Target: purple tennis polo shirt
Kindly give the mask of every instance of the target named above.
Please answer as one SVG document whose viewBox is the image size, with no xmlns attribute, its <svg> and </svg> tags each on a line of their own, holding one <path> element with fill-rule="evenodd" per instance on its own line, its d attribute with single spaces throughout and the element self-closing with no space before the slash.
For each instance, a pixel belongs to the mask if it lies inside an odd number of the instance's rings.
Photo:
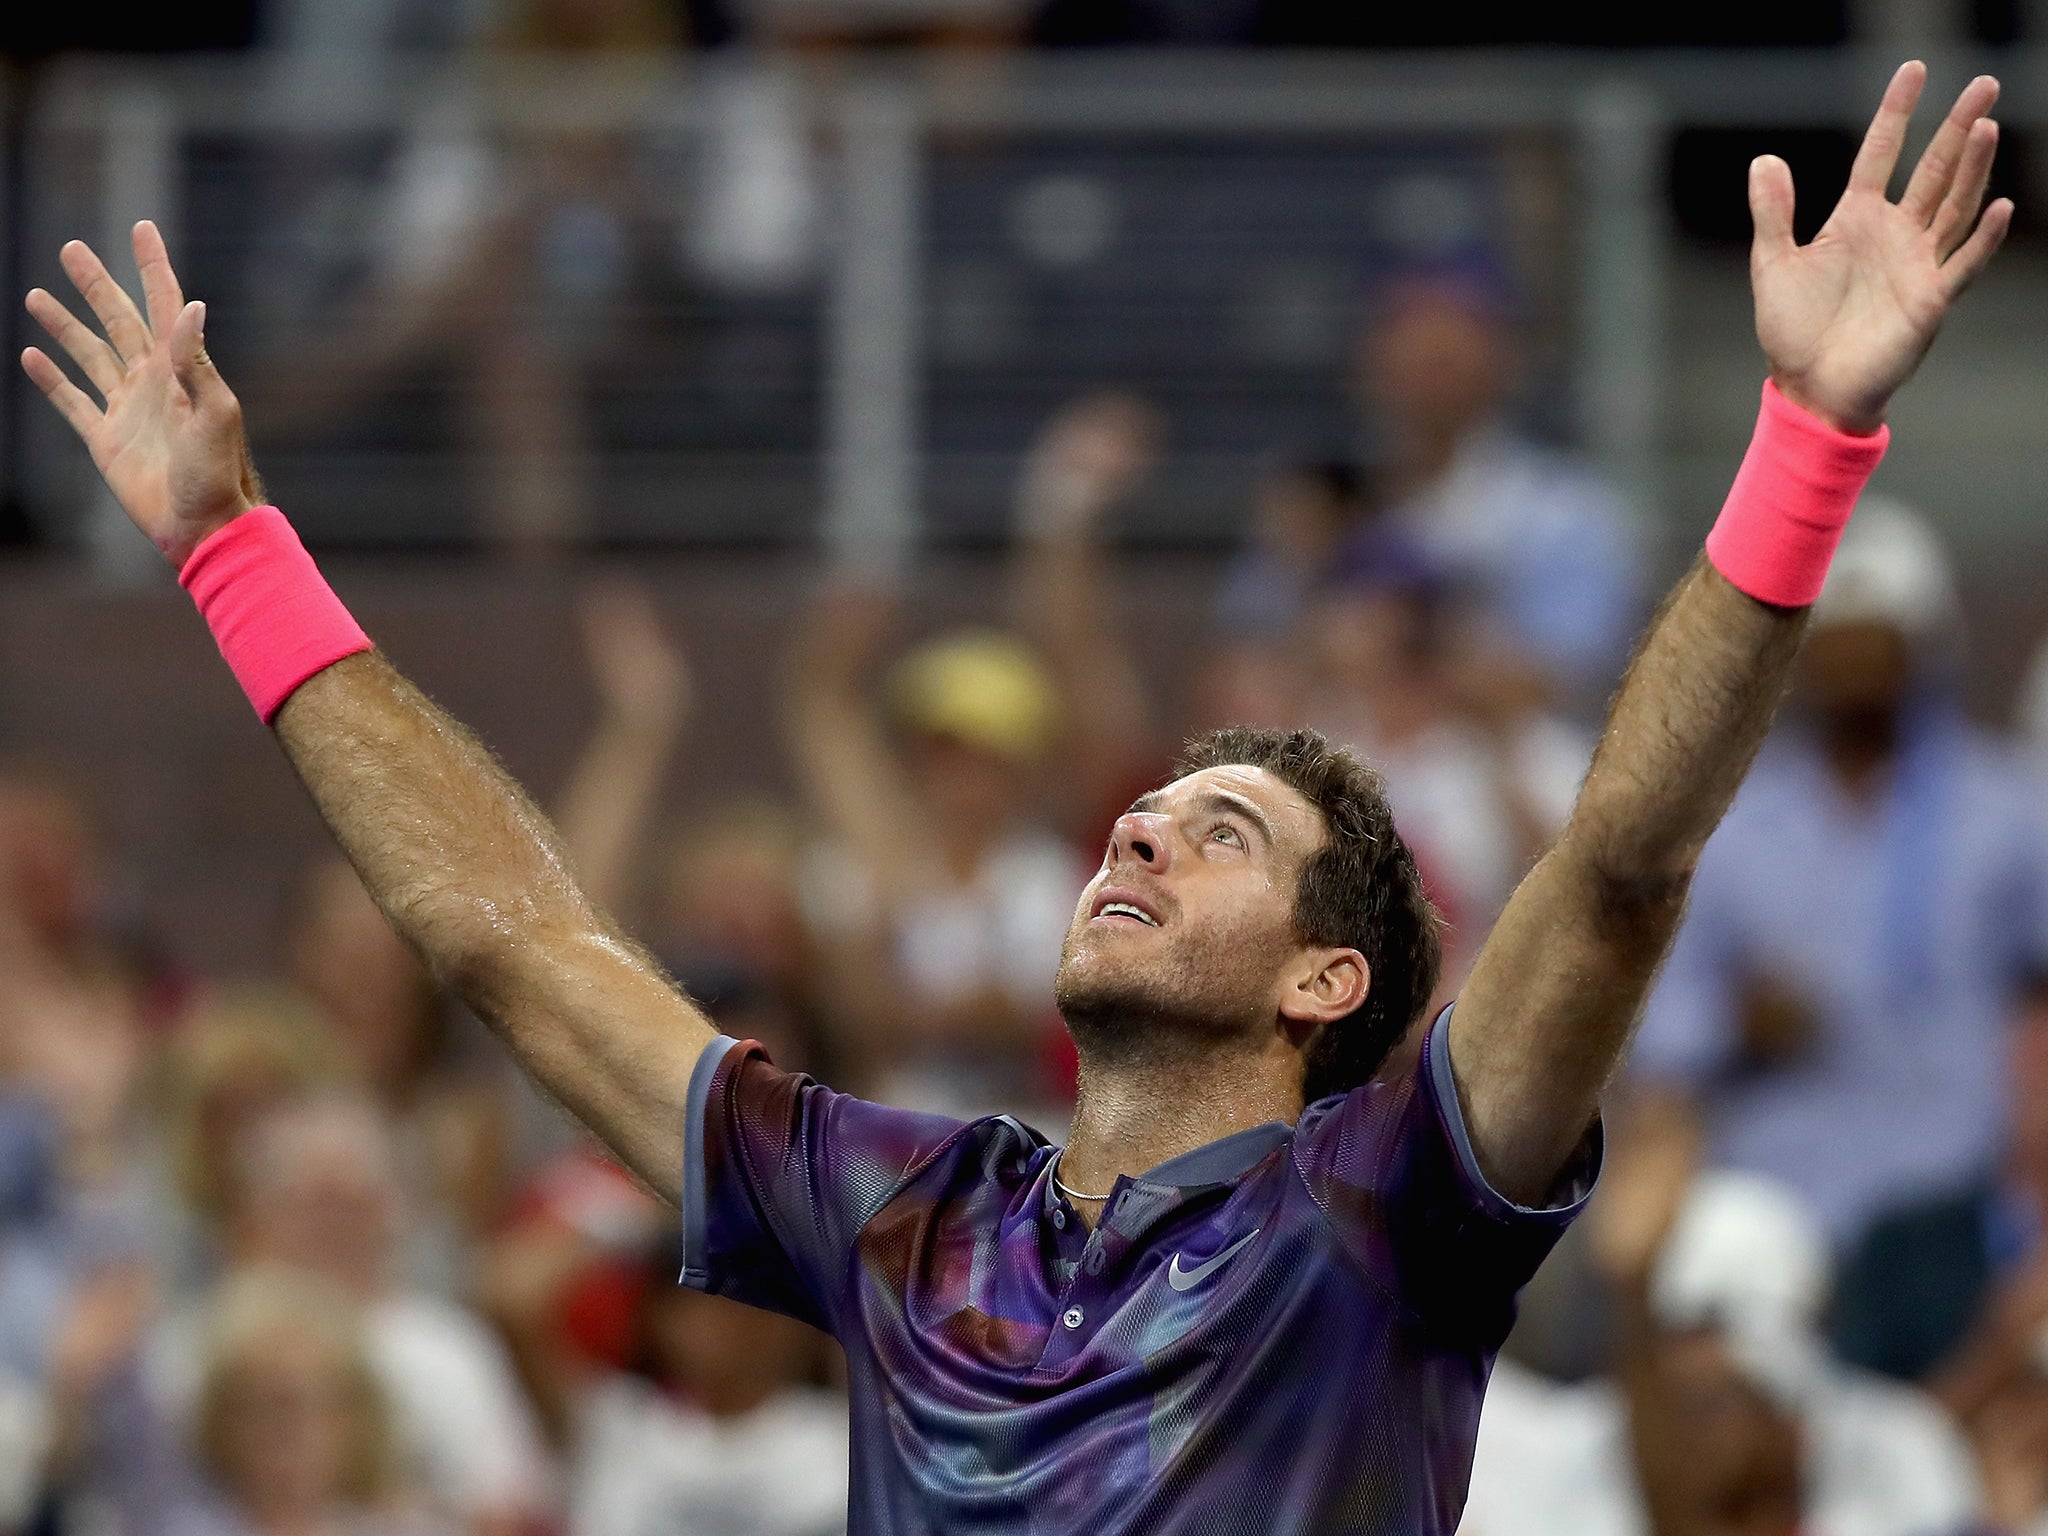
<svg viewBox="0 0 2048 1536">
<path fill-rule="evenodd" d="M 1251 1127 L 1118 1182 L 1092 1234 L 1051 1185 L 1053 1146 L 1009 1116 L 965 1122 L 876 1106 L 775 1069 L 756 1045 L 720 1038 L 704 1053 L 690 1087 L 683 1282 L 813 1323 L 841 1341 L 851 1376 L 852 1466 L 850 1529 L 857 1536 L 1196 1536 L 1451 1536 L 1464 1503 L 1483 1390 L 1521 1289 L 1588 1196 L 1601 1154 L 1596 1126 L 1543 1209 L 1522 1208 L 1491 1189 L 1478 1168 L 1451 1079 L 1446 1022 L 1439 1018 L 1413 1067 L 1309 1106 L 1298 1123 Z"/>
</svg>

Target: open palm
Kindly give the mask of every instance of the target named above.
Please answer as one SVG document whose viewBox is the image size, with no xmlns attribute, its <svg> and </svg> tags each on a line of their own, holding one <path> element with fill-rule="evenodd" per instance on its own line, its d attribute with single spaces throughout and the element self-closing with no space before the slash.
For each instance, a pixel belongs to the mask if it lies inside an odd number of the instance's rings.
<svg viewBox="0 0 2048 1536">
<path fill-rule="evenodd" d="M 134 230 L 134 248 L 148 309 L 146 319 L 89 246 L 73 241 L 62 252 L 63 267 L 105 329 L 102 338 L 45 289 L 31 290 L 26 306 L 83 373 L 104 405 L 75 385 L 51 358 L 35 347 L 23 352 L 24 369 L 86 444 L 95 465 L 131 519 L 178 566 L 209 533 L 261 499 L 244 440 L 239 404 L 204 352 L 204 306 L 184 302 L 158 230 L 146 221 Z"/>
<path fill-rule="evenodd" d="M 1794 193 L 1790 169 L 1777 157 L 1761 157 L 1751 168 L 1749 193 L 1755 231 L 1751 262 L 1757 333 L 1780 389 L 1795 402 L 1848 431 L 1873 432 L 1881 425 L 1890 398 L 1918 366 L 1953 301 L 1984 267 L 2009 228 L 2013 205 L 2001 198 L 1979 215 L 1997 145 L 1997 126 L 1988 116 L 1999 87 L 1988 75 L 1969 82 L 1925 151 L 1899 201 L 1889 201 L 1886 191 L 1926 77 L 1925 65 L 1913 61 L 1896 72 L 1857 155 L 1844 193 L 1814 240 L 1801 247 L 1793 237 Z"/>
</svg>

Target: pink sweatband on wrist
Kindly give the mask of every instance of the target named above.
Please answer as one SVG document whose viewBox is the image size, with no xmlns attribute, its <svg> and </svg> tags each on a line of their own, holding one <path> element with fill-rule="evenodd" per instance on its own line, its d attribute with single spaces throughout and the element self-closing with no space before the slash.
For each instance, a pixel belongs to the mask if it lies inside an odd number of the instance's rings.
<svg viewBox="0 0 2048 1536">
<path fill-rule="evenodd" d="M 1767 380 L 1754 436 L 1723 508 L 1705 543 L 1712 565 L 1738 589 L 1762 602 L 1785 607 L 1805 607 L 1817 601 L 1834 553 L 1861 492 L 1888 448 L 1889 427 L 1865 437 L 1837 431 L 1788 400 Z"/>
<path fill-rule="evenodd" d="M 278 508 L 264 505 L 239 516 L 201 542 L 185 563 L 178 577 L 207 622 L 222 655 L 265 724 L 270 724 L 288 697 L 311 676 L 347 656 L 371 649 L 371 642 L 326 583 L 292 527 Z"/>
</svg>

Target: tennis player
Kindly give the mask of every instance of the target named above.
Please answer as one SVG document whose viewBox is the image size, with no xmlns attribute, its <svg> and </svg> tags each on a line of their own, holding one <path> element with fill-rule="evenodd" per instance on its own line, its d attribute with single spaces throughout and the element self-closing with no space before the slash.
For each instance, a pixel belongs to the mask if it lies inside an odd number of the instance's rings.
<svg viewBox="0 0 2048 1536">
<path fill-rule="evenodd" d="M 1771 369 L 1754 440 L 1701 558 L 1671 593 L 1625 676 L 1569 826 L 1508 903 L 1455 1007 L 1432 1022 L 1411 1065 L 1380 1071 L 1437 981 L 1434 921 L 1372 772 L 1312 734 L 1231 729 L 1195 743 L 1176 778 L 1119 817 L 1068 934 L 1056 991 L 1083 1065 L 1072 1136 L 1062 1149 L 1006 1116 L 964 1123 L 867 1104 L 776 1069 L 756 1046 L 723 1037 L 578 887 L 553 831 L 485 749 L 378 655 L 326 585 L 251 470 L 236 399 L 204 351 L 204 307 L 184 300 L 156 229 L 136 227 L 142 311 L 82 243 L 62 256 L 104 337 L 40 289 L 27 302 L 102 402 L 32 348 L 23 365 L 85 443 L 122 506 L 180 572 L 230 664 L 386 916 L 497 1032 L 520 1063 L 684 1215 L 683 1282 L 815 1322 L 843 1343 L 852 1377 L 853 1531 L 898 1536 L 1453 1532 L 1461 1512 L 1482 1393 L 1520 1288 L 1587 1197 L 1599 1159 L 1598 1101 L 1680 917 L 1691 871 L 1768 727 L 1836 540 L 1886 444 L 1886 407 L 2010 225 L 2009 202 L 1981 208 L 1997 140 L 1991 78 L 1968 84 L 1895 202 L 1886 192 L 1926 70 L 1910 62 L 1893 77 L 1834 212 L 1811 244 L 1795 243 L 1790 169 L 1770 156 L 1750 168 L 1756 327 Z"/>
</svg>

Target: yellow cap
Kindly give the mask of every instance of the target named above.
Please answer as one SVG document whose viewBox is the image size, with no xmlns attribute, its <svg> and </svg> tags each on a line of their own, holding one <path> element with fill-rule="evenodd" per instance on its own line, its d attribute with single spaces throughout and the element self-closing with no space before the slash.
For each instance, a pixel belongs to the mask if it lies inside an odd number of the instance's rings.
<svg viewBox="0 0 2048 1536">
<path fill-rule="evenodd" d="M 1014 637 L 993 629 L 960 630 L 924 643 L 906 654 L 890 671 L 885 695 L 896 722 L 906 729 L 951 738 L 1023 765 L 1037 759 L 1050 747 L 1060 707 L 1052 680 L 1032 650 Z"/>
</svg>

